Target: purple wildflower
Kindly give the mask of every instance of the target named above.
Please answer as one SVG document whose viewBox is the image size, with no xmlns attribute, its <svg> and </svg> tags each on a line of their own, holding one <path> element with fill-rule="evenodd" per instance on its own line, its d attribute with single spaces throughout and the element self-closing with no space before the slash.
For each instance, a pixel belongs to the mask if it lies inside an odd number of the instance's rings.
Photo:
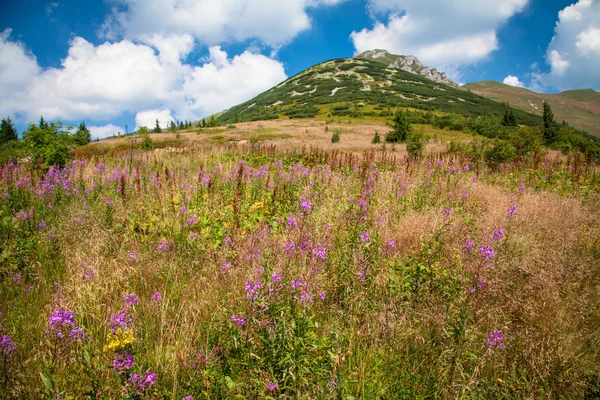
<svg viewBox="0 0 600 400">
<path fill-rule="evenodd" d="M 312 304 L 313 300 L 313 296 L 309 293 L 307 291 L 303 291 L 299 299 L 300 303 L 301 303 L 307 307 L 308 307 Z"/>
<path fill-rule="evenodd" d="M 184 205 L 182 205 L 179 210 L 180 212 L 180 213 L 184 214 L 188 212 L 188 208 Z"/>
<path fill-rule="evenodd" d="M 129 255 L 130 260 L 133 261 L 137 261 L 138 259 L 137 255 L 133 252 L 130 252 Z"/>
<path fill-rule="evenodd" d="M 245 316 L 241 315 L 235 315 L 235 314 L 231 316 L 231 321 L 235 324 L 241 327 L 246 325 L 246 320 Z"/>
<path fill-rule="evenodd" d="M 519 192 L 523 193 L 525 191 L 525 187 L 526 186 L 522 185 L 518 188 Z"/>
<path fill-rule="evenodd" d="M 471 182 L 476 183 L 477 181 L 477 176 L 475 175 L 473 175 L 471 179 Z"/>
<path fill-rule="evenodd" d="M 297 223 L 296 219 L 292 216 L 289 216 L 287 220 L 288 227 L 293 228 L 297 227 Z"/>
<path fill-rule="evenodd" d="M 511 207 L 507 209 L 507 212 L 510 218 L 511 217 L 516 213 L 516 205 L 515 205 L 511 206 Z"/>
<path fill-rule="evenodd" d="M 451 167 L 449 170 L 450 173 L 452 174 L 456 173 L 457 169 L 455 167 Z"/>
<path fill-rule="evenodd" d="M 186 396 L 181 399 L 182 400 L 193 400 L 193 397 L 191 396 Z"/>
<path fill-rule="evenodd" d="M 75 324 L 75 320 L 73 312 L 70 310 L 57 310 L 50 316 L 49 323 L 49 327 L 50 331 L 55 332 L 60 337 L 62 337 L 62 333 L 61 335 L 62 328 L 72 328 Z"/>
<path fill-rule="evenodd" d="M 112 318 L 109 324 L 113 332 L 113 333 L 117 331 L 118 327 L 124 330 L 128 330 L 128 324 L 132 322 L 132 320 L 130 316 L 125 312 L 123 312 Z"/>
<path fill-rule="evenodd" d="M 228 245 L 232 245 L 232 241 L 230 237 L 225 237 L 224 242 L 224 244 Z"/>
<path fill-rule="evenodd" d="M 130 307 L 138 304 L 139 300 L 138 296 L 134 294 L 128 294 L 124 297 L 124 301 L 127 307 Z"/>
<path fill-rule="evenodd" d="M 225 271 L 232 268 L 232 265 L 230 263 L 226 263 L 222 265 L 221 268 L 222 271 Z"/>
<path fill-rule="evenodd" d="M 12 342 L 12 337 L 7 335 L 4 335 L 0 337 L 0 349 L 3 355 L 7 355 L 14 351 L 16 349 L 16 345 Z"/>
<path fill-rule="evenodd" d="M 370 242 L 370 237 L 369 233 L 365 231 L 360 236 L 360 242 L 363 243 Z"/>
<path fill-rule="evenodd" d="M 312 203 L 308 200 L 303 200 L 305 201 L 301 201 L 300 205 L 303 210 L 307 212 L 311 210 L 312 206 Z"/>
<path fill-rule="evenodd" d="M 391 240 L 387 242 L 388 247 L 393 248 L 397 247 L 396 246 L 394 241 L 392 240 Z"/>
<path fill-rule="evenodd" d="M 144 375 L 138 374 L 134 374 L 130 377 L 129 382 L 137 389 L 143 390 L 155 385 L 158 376 L 154 373 L 147 371 Z"/>
<path fill-rule="evenodd" d="M 316 248 L 318 249 L 313 249 L 312 254 L 316 256 L 317 258 L 325 260 L 327 257 L 325 248 Z"/>
<path fill-rule="evenodd" d="M 470 170 L 469 166 L 467 164 L 465 167 L 464 165 L 463 171 L 465 172 L 469 172 Z"/>
<path fill-rule="evenodd" d="M 132 355 L 127 352 L 122 351 L 117 353 L 116 352 L 113 362 L 113 367 L 114 371 L 121 375 L 125 373 L 125 371 L 129 370 L 134 367 L 135 363 Z"/>
<path fill-rule="evenodd" d="M 84 331 L 82 328 L 78 327 L 75 328 L 70 331 L 69 336 L 70 337 L 73 339 L 81 341 L 85 341 L 86 340 L 86 336 Z"/>
<path fill-rule="evenodd" d="M 464 245 L 463 250 L 463 252 L 468 253 L 474 246 L 474 242 L 470 240 Z"/>
<path fill-rule="evenodd" d="M 505 349 L 506 347 L 504 340 L 502 331 L 496 330 L 495 330 L 489 334 L 487 339 L 488 343 L 488 348 L 494 348 Z"/>
<path fill-rule="evenodd" d="M 273 391 L 278 387 L 277 383 L 272 382 L 268 382 L 267 387 L 267 388 L 269 391 Z"/>
<path fill-rule="evenodd" d="M 38 225 L 38 229 L 41 230 L 45 229 L 47 227 L 47 223 L 42 219 Z"/>
<path fill-rule="evenodd" d="M 469 195 L 470 194 L 466 193 L 462 195 L 462 198 L 465 202 L 466 201 L 469 199 Z"/>
<path fill-rule="evenodd" d="M 487 245 L 485 245 L 479 249 L 479 254 L 485 259 L 493 259 L 494 257 L 494 251 L 492 247 Z"/>
<path fill-rule="evenodd" d="M 198 236 L 196 233 L 190 233 L 189 238 L 190 242 L 191 241 L 195 240 Z"/>
<path fill-rule="evenodd" d="M 20 282 L 22 278 L 21 274 L 20 273 L 16 273 L 18 274 L 13 275 L 12 279 L 14 283 L 20 283 Z"/>
<path fill-rule="evenodd" d="M 154 291 L 151 297 L 151 301 L 154 303 L 158 303 L 162 302 L 163 299 L 161 293 L 157 291 Z"/>
<path fill-rule="evenodd" d="M 326 295 L 324 291 L 321 291 L 319 295 L 320 298 L 324 300 L 326 297 Z"/>
<path fill-rule="evenodd" d="M 246 281 L 245 290 L 246 296 L 250 298 L 252 301 L 256 301 L 258 297 L 258 291 L 263 288 L 263 286 L 262 282 L 259 282 L 253 283 L 250 281 Z"/>
<path fill-rule="evenodd" d="M 297 289 L 295 288 L 301 287 L 305 285 L 305 283 L 304 281 L 299 279 L 300 280 L 292 280 L 290 283 L 290 285 L 292 289 Z"/>
<path fill-rule="evenodd" d="M 187 219 L 186 223 L 189 225 L 195 224 L 199 219 L 196 217 L 192 217 L 188 219 Z"/>
<path fill-rule="evenodd" d="M 443 213 L 445 217 L 450 217 L 452 213 L 452 208 L 448 207 L 443 210 Z"/>
<path fill-rule="evenodd" d="M 282 276 L 281 274 L 273 273 L 272 276 L 272 281 L 274 282 L 278 282 L 282 280 Z"/>
<path fill-rule="evenodd" d="M 90 271 L 84 274 L 84 279 L 88 280 L 93 279 L 93 278 L 95 274 L 94 270 L 88 270 Z"/>
<path fill-rule="evenodd" d="M 165 241 L 163 241 L 157 246 L 158 251 L 164 252 L 168 250 L 169 248 L 169 242 Z"/>
<path fill-rule="evenodd" d="M 493 240 L 499 242 L 503 240 L 505 236 L 504 229 L 505 228 L 499 228 L 499 229 L 494 231 L 493 236 Z"/>
</svg>

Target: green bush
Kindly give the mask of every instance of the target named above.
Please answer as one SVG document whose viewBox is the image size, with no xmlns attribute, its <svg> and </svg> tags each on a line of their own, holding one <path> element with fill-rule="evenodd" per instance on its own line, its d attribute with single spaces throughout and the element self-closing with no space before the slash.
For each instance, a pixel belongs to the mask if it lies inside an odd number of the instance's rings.
<svg viewBox="0 0 600 400">
<path fill-rule="evenodd" d="M 401 112 L 397 112 L 394 117 L 392 127 L 394 129 L 386 134 L 386 141 L 390 143 L 405 142 L 412 131 L 412 125 L 405 114 L 406 113 Z"/>
<path fill-rule="evenodd" d="M 140 147 L 144 150 L 151 150 L 154 148 L 154 144 L 152 139 L 148 133 L 142 135 L 142 141 Z"/>
<path fill-rule="evenodd" d="M 412 158 L 418 158 L 422 153 L 426 142 L 426 138 L 422 131 L 413 131 L 408 135 L 407 140 L 407 151 Z"/>
<path fill-rule="evenodd" d="M 372 140 L 373 145 L 374 144 L 377 144 L 381 142 L 381 139 L 378 131 L 376 129 L 375 134 Z"/>
<path fill-rule="evenodd" d="M 489 167 L 496 168 L 498 165 L 514 160 L 517 154 L 517 151 L 513 145 L 509 142 L 505 140 L 496 140 L 493 146 L 486 149 L 484 153 L 484 157 Z"/>
<path fill-rule="evenodd" d="M 339 130 L 335 130 L 331 138 L 331 142 L 333 143 L 337 143 L 341 140 L 340 139 L 341 134 Z"/>
</svg>

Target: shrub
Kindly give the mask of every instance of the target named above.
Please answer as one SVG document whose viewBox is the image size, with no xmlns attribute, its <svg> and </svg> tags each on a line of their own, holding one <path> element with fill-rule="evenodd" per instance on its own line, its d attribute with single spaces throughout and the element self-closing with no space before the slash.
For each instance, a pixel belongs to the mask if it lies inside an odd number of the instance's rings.
<svg viewBox="0 0 600 400">
<path fill-rule="evenodd" d="M 144 150 L 152 150 L 154 146 L 153 140 L 152 139 L 148 133 L 142 135 L 142 141 L 140 147 Z"/>
<path fill-rule="evenodd" d="M 409 154 L 412 158 L 418 158 L 422 153 L 426 142 L 426 138 L 422 131 L 413 131 L 408 135 L 407 140 L 407 150 Z"/>
<path fill-rule="evenodd" d="M 386 141 L 392 143 L 402 142 L 406 142 L 408 136 L 412 131 L 412 125 L 409 121 L 406 116 L 403 112 L 397 112 L 394 117 L 392 126 L 393 130 L 387 133 L 386 137 Z"/>
<path fill-rule="evenodd" d="M 515 158 L 517 153 L 515 147 L 509 142 L 505 140 L 496 140 L 493 146 L 486 149 L 484 153 L 484 157 L 489 167 L 496 168 L 500 164 L 511 161 Z"/>
<path fill-rule="evenodd" d="M 381 139 L 378 131 L 376 129 L 375 134 L 372 140 L 373 145 L 374 144 L 377 144 L 381 142 Z"/>
<path fill-rule="evenodd" d="M 331 142 L 333 143 L 337 143 L 341 140 L 340 139 L 341 134 L 339 130 L 335 130 L 331 138 Z"/>
</svg>

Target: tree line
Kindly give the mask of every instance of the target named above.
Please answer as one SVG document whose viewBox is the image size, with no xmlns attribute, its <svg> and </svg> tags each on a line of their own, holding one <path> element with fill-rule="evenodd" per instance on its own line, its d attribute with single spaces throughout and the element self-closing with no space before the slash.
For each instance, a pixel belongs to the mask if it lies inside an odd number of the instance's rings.
<svg viewBox="0 0 600 400">
<path fill-rule="evenodd" d="M 20 139 L 13 122 L 9 117 L 3 118 L 0 124 L 0 162 L 4 162 L 10 159 L 16 160 L 26 158 L 37 163 L 44 168 L 48 168 L 53 165 L 64 166 L 69 159 L 73 148 L 90 143 L 92 139 L 90 131 L 85 122 L 81 122 L 75 131 L 72 126 L 65 126 L 60 122 L 47 122 L 42 116 L 37 124 L 30 123 Z"/>
</svg>

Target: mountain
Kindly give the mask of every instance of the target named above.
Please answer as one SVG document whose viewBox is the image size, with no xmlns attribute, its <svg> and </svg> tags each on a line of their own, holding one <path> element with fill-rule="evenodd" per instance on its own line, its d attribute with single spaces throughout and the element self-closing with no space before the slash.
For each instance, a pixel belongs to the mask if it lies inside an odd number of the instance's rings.
<svg viewBox="0 0 600 400">
<path fill-rule="evenodd" d="M 250 100 L 223 112 L 217 119 L 222 123 L 233 123 L 254 120 L 274 119 L 284 116 L 295 118 L 322 116 L 390 116 L 396 107 L 404 107 L 437 112 L 453 113 L 468 116 L 480 116 L 490 114 L 502 115 L 506 109 L 505 105 L 457 87 L 445 74 L 424 65 L 412 56 L 397 56 L 381 50 L 373 50 L 351 58 L 333 59 L 311 67 L 303 71 Z M 528 125 L 541 124 L 541 118 L 515 109 L 515 115 L 519 123 Z"/>
<path fill-rule="evenodd" d="M 416 57 L 412 56 L 395 55 L 383 50 L 377 49 L 364 52 L 354 57 L 358 59 L 362 58 L 376 60 L 386 65 L 386 67 L 393 69 L 398 69 L 420 75 L 438 83 L 442 83 L 454 87 L 458 87 L 458 85 L 447 77 L 446 73 L 437 71 L 437 69 L 423 65 Z"/>
<path fill-rule="evenodd" d="M 565 91 L 557 94 L 547 94 L 534 92 L 530 90 L 507 85 L 494 81 L 485 81 L 464 85 L 462 88 L 491 99 L 501 102 L 508 102 L 512 107 L 535 114 L 542 115 L 543 109 L 542 105 L 545 100 L 551 105 L 555 118 L 559 122 L 566 121 L 576 129 L 583 130 L 596 137 L 600 137 L 600 93 L 591 89 Z"/>
</svg>

